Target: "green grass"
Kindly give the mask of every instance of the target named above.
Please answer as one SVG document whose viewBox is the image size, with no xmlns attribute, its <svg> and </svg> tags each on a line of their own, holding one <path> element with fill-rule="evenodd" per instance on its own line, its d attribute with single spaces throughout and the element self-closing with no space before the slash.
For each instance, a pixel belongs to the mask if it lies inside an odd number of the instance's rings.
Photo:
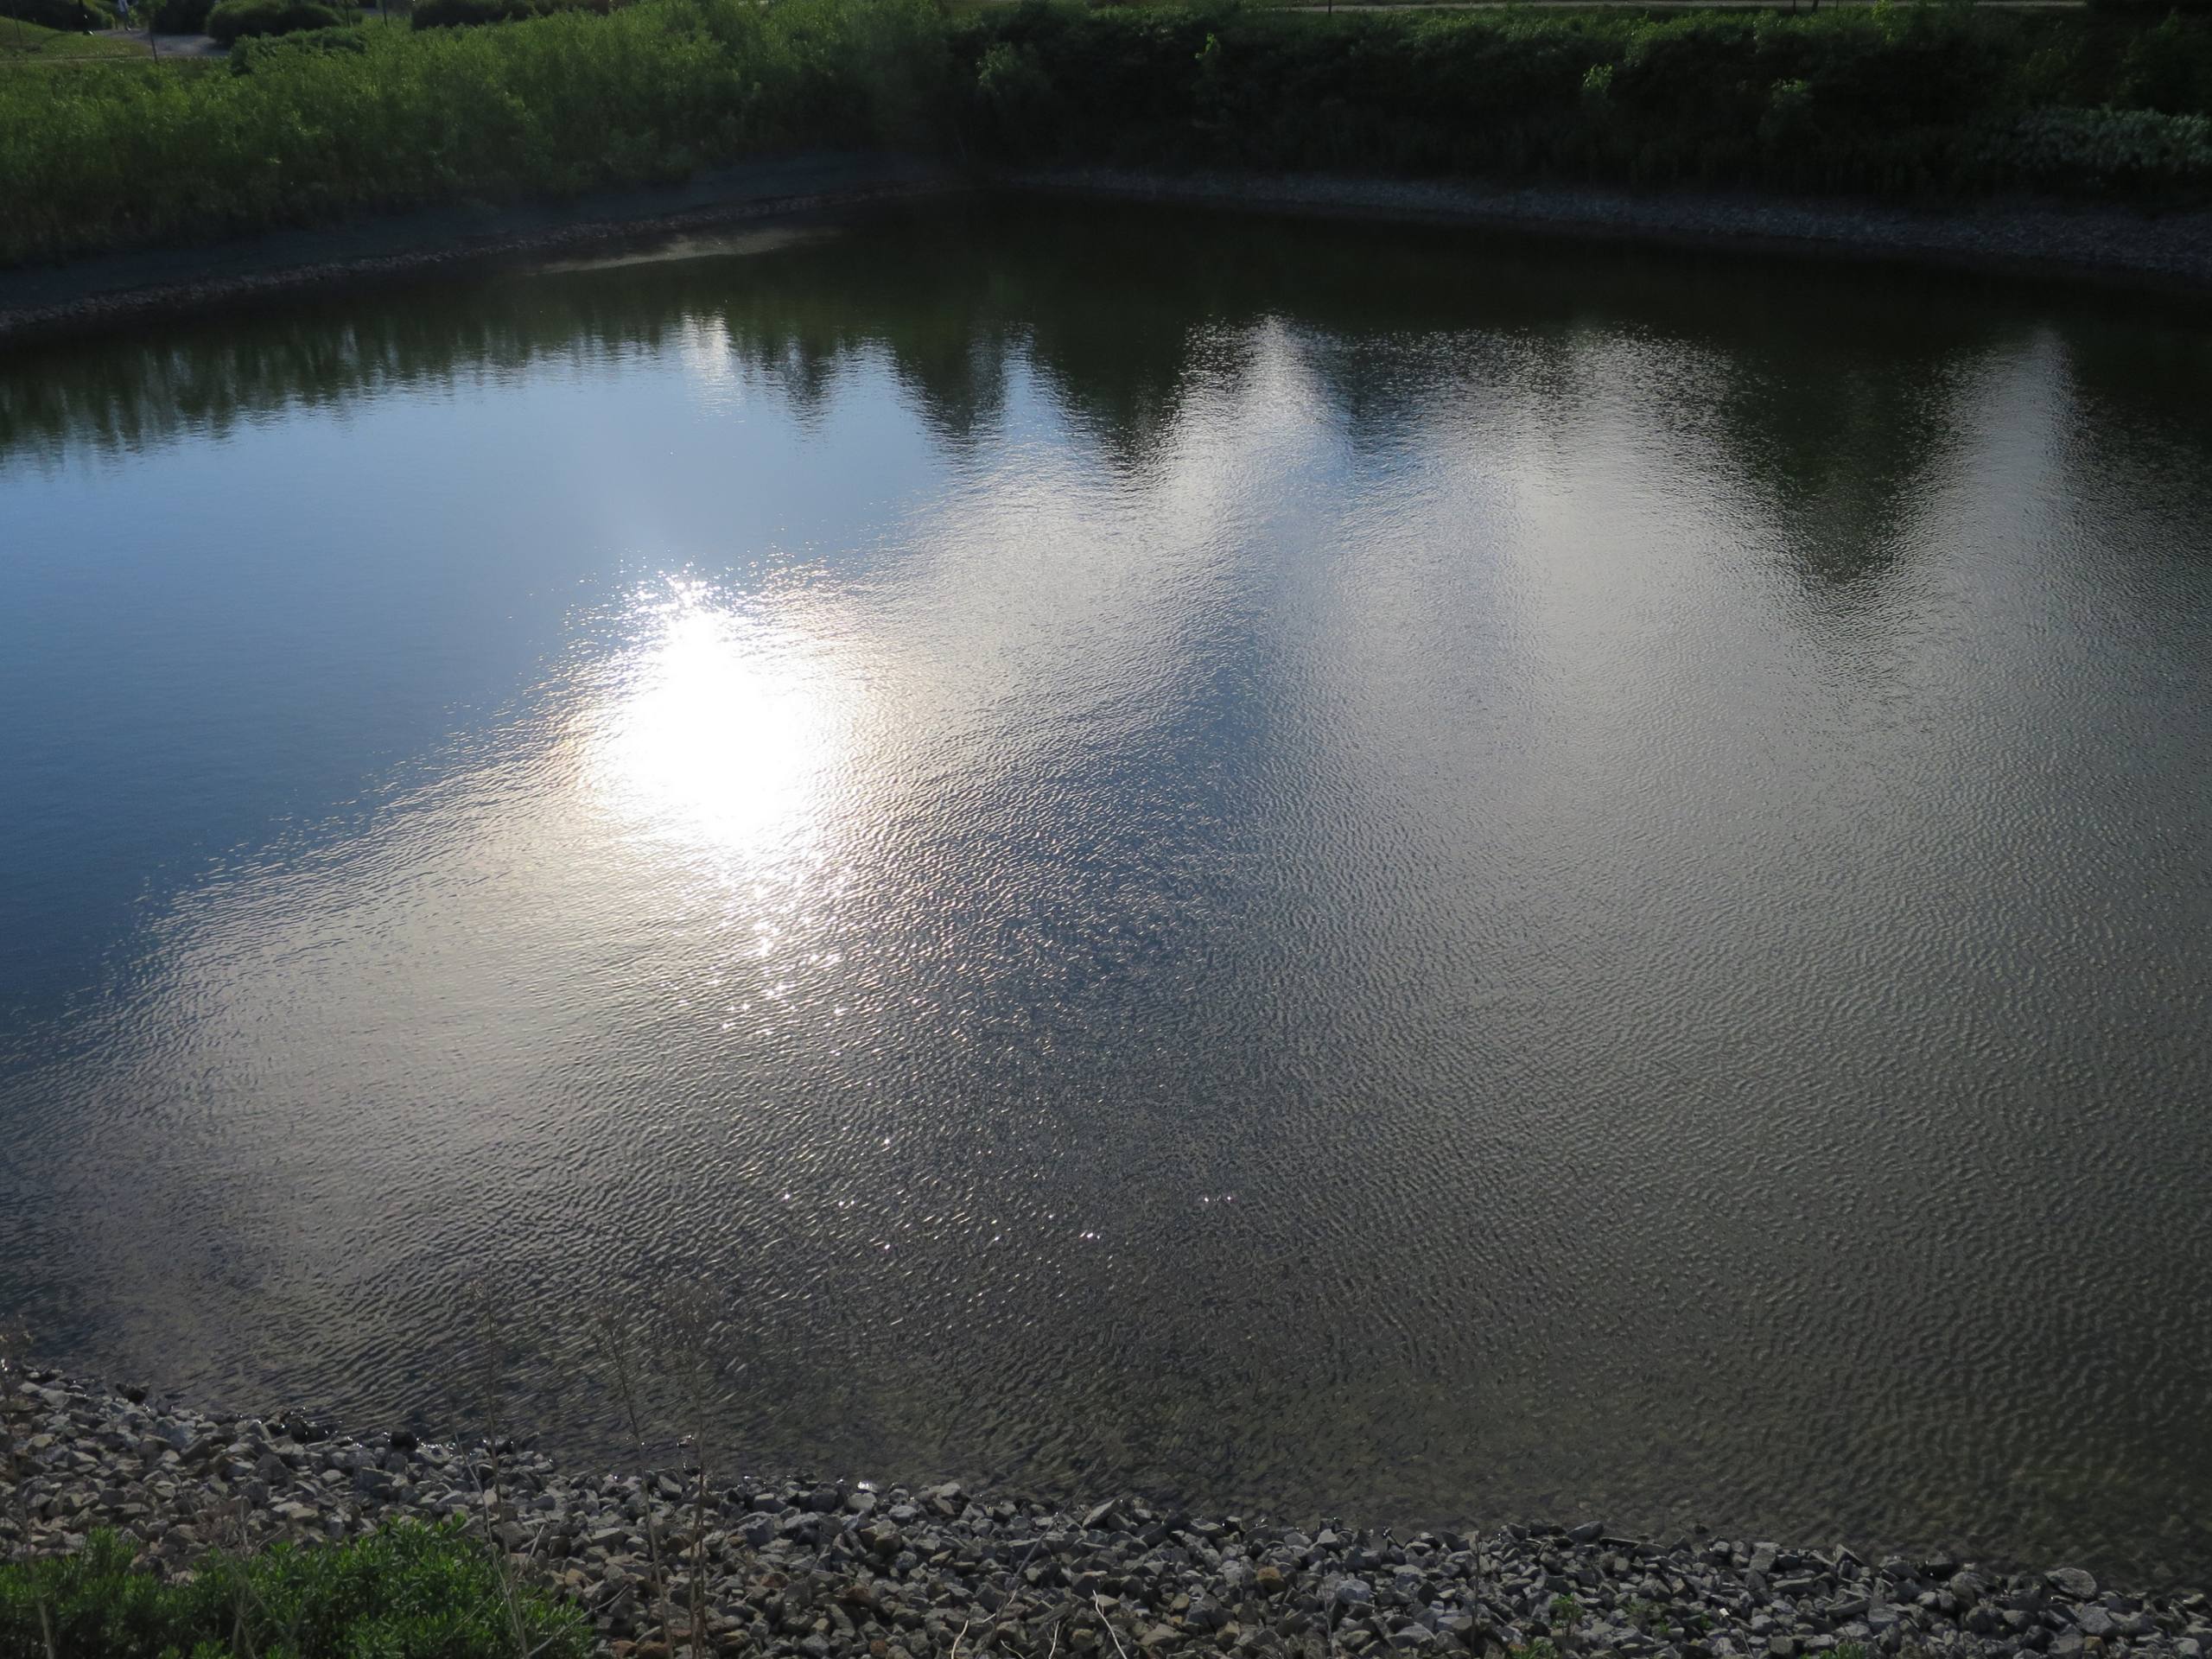
<svg viewBox="0 0 2212 1659">
<path fill-rule="evenodd" d="M 760 151 L 806 147 L 931 146 L 943 129 L 933 107 L 947 89 L 945 35 L 930 0 L 657 0 L 604 17 L 575 12 L 490 29 L 364 30 L 365 51 L 339 54 L 272 41 L 245 73 L 181 77 L 124 67 L 96 77 L 18 77 L 0 91 L 0 174 L 14 186 L 10 213 L 0 217 L 0 263 L 53 257 L 137 243 L 188 240 L 437 201 L 567 195 L 597 186 L 662 181 Z"/>
<path fill-rule="evenodd" d="M 149 52 L 143 38 L 134 41 L 52 29 L 16 19 L 0 18 L 0 63 L 32 61 L 55 62 L 148 57 Z"/>
<path fill-rule="evenodd" d="M 0 1659 L 308 1659 L 308 1656 L 348 1655 L 376 1659 L 510 1659 L 525 1650 L 545 1659 L 583 1659 L 590 1646 L 582 1615 L 527 1586 L 507 1583 L 487 1550 L 454 1522 L 435 1529 L 409 1523 L 390 1526 L 365 1539 L 323 1547 L 276 1546 L 251 1557 L 209 1555 L 188 1580 L 162 1580 L 131 1567 L 132 1547 L 111 1532 L 96 1532 L 75 1555 L 0 1566 Z"/>
<path fill-rule="evenodd" d="M 213 73 L 119 63 L 97 74 L 15 74 L 0 82 L 0 171 L 12 194 L 0 226 L 0 264 L 218 237 L 436 202 L 559 197 L 593 188 L 671 181 L 758 154 L 802 149 L 893 148 L 1004 166 L 1096 165 L 1840 193 L 1940 202 L 2019 191 L 2184 206 L 2212 199 L 2212 16 L 1977 12 L 1959 6 L 1876 5 L 1804 14 L 1552 9 L 1314 15 L 1229 6 L 1013 4 L 951 16 L 933 0 L 644 0 L 602 16 L 583 10 L 480 28 L 359 28 L 261 42 Z"/>
</svg>

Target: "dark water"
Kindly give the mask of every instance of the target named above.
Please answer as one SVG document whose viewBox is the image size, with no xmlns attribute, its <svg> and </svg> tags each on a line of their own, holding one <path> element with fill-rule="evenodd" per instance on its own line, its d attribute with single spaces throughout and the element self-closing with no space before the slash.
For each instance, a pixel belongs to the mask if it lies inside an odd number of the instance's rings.
<svg viewBox="0 0 2212 1659">
<path fill-rule="evenodd" d="M 0 1296 L 57 1358 L 253 1406 L 293 1399 L 361 1421 L 451 1422 L 482 1338 L 467 1293 L 488 1287 L 554 1438 L 605 1449 L 574 1311 L 702 1284 L 729 1298 L 721 1348 L 752 1364 L 734 1418 L 750 1466 L 971 1478 L 1405 1522 L 1543 1515 L 2082 1563 L 2146 1580 L 2206 1575 L 2212 1518 L 2212 346 L 2198 321 L 2139 304 L 1938 280 L 1320 227 L 1091 212 L 759 236 L 719 252 L 345 297 L 0 360 Z"/>
</svg>

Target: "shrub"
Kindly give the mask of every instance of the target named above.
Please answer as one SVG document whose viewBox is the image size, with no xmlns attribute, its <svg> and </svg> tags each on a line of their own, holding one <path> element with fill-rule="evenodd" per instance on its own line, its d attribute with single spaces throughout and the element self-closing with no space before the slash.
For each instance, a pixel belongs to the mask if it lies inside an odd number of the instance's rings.
<svg viewBox="0 0 2212 1659">
<path fill-rule="evenodd" d="M 229 54 L 228 64 L 232 74 L 250 75 L 290 54 L 360 55 L 368 50 L 367 33 L 358 27 L 342 27 L 306 30 L 289 35 L 247 37 L 238 41 Z"/>
<path fill-rule="evenodd" d="M 524 21 L 565 11 L 583 11 L 602 16 L 629 3 L 631 0 L 418 0 L 412 14 L 412 26 L 417 29 L 472 26 Z"/>
<path fill-rule="evenodd" d="M 2184 129 L 2106 124 L 2093 131 L 2073 116 L 2022 124 L 2037 108 L 2133 104 L 2184 116 L 2212 99 L 2212 29 L 2183 18 L 2150 27 L 2075 16 L 1980 16 L 1958 9 L 1885 5 L 1804 16 L 1707 12 L 1663 18 L 1508 11 L 1323 17 L 1151 10 L 1136 12 L 1027 6 L 991 9 L 953 28 L 954 54 L 967 66 L 963 137 L 971 151 L 1022 164 L 1042 162 L 1712 184 L 1896 195 L 1954 194 L 2022 182 L 2052 190 L 2190 196 L 2199 184 Z"/>
<path fill-rule="evenodd" d="M 359 1541 L 324 1547 L 275 1546 L 249 1559 L 212 1554 L 200 1561 L 189 1582 L 163 1580 L 132 1569 L 132 1545 L 110 1531 L 95 1532 L 74 1555 L 0 1566 L 0 1659 L 159 1659 L 174 1653 L 204 1659 L 276 1653 L 377 1655 L 379 1659 L 506 1659 L 518 1647 L 513 1618 L 520 1618 L 524 1647 L 550 1659 L 582 1659 L 589 1647 L 582 1616 L 527 1585 L 513 1586 L 512 1616 L 500 1565 L 456 1522 L 441 1527 L 395 1524 Z"/>
<path fill-rule="evenodd" d="M 935 0 L 647 0 L 603 16 L 541 8 L 563 0 L 423 0 L 416 30 L 370 29 L 287 51 L 242 46 L 270 26 L 317 29 L 340 21 L 312 0 L 225 0 L 210 15 L 270 22 L 238 26 L 240 73 L 179 74 L 169 65 L 17 78 L 0 101 L 0 264 L 258 230 L 462 198 L 542 197 L 682 176 L 774 149 L 900 147 L 1015 167 L 1066 163 L 1533 180 L 1683 182 L 1900 196 L 2020 188 L 2191 200 L 2208 191 L 2190 118 L 2212 114 L 2212 24 L 1878 4 L 1815 16 L 1500 10 L 1318 16 L 1224 7 L 999 5 L 948 18 Z M 515 28 L 434 26 L 529 15 Z"/>
<path fill-rule="evenodd" d="M 2115 91 L 2125 105 L 2158 110 L 2169 114 L 2212 114 L 2212 17 L 2186 17 L 2176 11 L 2136 36 L 2120 56 Z"/>
<path fill-rule="evenodd" d="M 16 18 L 46 28 L 73 32 L 86 27 L 103 29 L 113 26 L 116 15 L 110 0 L 88 0 L 81 6 L 77 0 L 0 0 L 0 17 Z"/>
<path fill-rule="evenodd" d="M 201 33 L 206 31 L 207 17 L 215 0 L 156 0 L 159 27 L 165 31 L 179 33 Z"/>
<path fill-rule="evenodd" d="M 244 38 L 283 35 L 305 30 L 334 28 L 347 21 L 347 15 L 318 0 L 220 0 L 208 10 L 205 31 L 226 46 Z"/>
<path fill-rule="evenodd" d="M 976 92 L 996 142 L 1010 147 L 1044 131 L 1053 120 L 1054 103 L 1052 84 L 1027 49 L 1001 41 L 988 47 L 979 61 L 976 74 Z"/>
<path fill-rule="evenodd" d="M 1988 160 L 2030 188 L 2100 192 L 2118 188 L 2139 192 L 2146 187 L 2212 188 L 2212 120 L 2202 116 L 2173 116 L 2151 111 L 2047 109 L 2025 116 L 1993 143 Z"/>
<path fill-rule="evenodd" d="M 177 73 L 170 65 L 118 64 L 97 75 L 18 75 L 0 100 L 0 180 L 8 181 L 0 224 L 0 264 L 57 258 L 91 250 L 214 237 L 465 197 L 494 200 L 664 180 L 769 150 L 938 144 L 947 132 L 949 54 L 932 0 L 655 0 L 601 17 L 569 13 L 504 29 L 365 29 L 365 51 L 269 53 L 245 75 Z"/>
</svg>

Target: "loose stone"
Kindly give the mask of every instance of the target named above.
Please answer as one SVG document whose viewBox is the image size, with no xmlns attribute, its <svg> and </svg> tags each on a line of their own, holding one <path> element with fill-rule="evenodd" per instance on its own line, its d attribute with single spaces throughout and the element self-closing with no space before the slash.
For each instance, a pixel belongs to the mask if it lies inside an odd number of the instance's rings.
<svg viewBox="0 0 2212 1659">
<path fill-rule="evenodd" d="M 1255 1516 L 1197 1517 L 1116 1497 L 1072 1509 L 970 1494 L 956 1482 L 912 1491 L 812 1481 L 700 1478 L 696 1469 L 575 1475 L 531 1449 L 437 1444 L 405 1433 L 346 1435 L 295 1412 L 235 1418 L 168 1408 L 145 1389 L 112 1391 L 40 1372 L 0 1396 L 0 1442 L 19 1475 L 15 1503 L 0 1507 L 0 1556 L 75 1549 L 100 1526 L 134 1538 L 147 1571 L 182 1573 L 206 1550 L 358 1536 L 390 1520 L 461 1517 L 583 1611 L 616 1659 L 652 1659 L 702 1650 L 735 1659 L 1039 1659 L 1061 1649 L 1081 1659 L 1331 1659 L 1344 1654 L 1374 1659 L 1499 1659 L 1541 1638 L 1561 1654 L 1664 1659 L 1972 1659 L 2029 1653 L 2056 1659 L 2208 1659 L 2212 1601 L 2196 1592 L 2148 1599 L 2107 1593 L 2081 1568 L 2010 1575 L 1942 1555 L 1882 1558 L 1715 1540 L 1662 1544 L 1606 1535 L 1601 1524 L 1508 1527 L 1493 1536 L 1282 1527 Z M 696 1642 L 688 1591 L 696 1569 L 705 1591 Z"/>
</svg>

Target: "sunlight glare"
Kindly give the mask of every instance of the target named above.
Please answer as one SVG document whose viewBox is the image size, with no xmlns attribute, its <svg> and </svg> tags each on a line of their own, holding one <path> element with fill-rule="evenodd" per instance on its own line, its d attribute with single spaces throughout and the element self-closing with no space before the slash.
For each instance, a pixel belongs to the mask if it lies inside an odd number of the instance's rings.
<svg viewBox="0 0 2212 1659">
<path fill-rule="evenodd" d="M 818 829 L 817 803 L 840 746 L 835 678 L 819 648 L 793 629 L 763 621 L 696 583 L 676 583 L 639 597 L 651 626 L 617 675 L 615 693 L 599 725 L 594 772 L 606 798 L 644 833 L 774 863 L 802 848 Z"/>
</svg>

